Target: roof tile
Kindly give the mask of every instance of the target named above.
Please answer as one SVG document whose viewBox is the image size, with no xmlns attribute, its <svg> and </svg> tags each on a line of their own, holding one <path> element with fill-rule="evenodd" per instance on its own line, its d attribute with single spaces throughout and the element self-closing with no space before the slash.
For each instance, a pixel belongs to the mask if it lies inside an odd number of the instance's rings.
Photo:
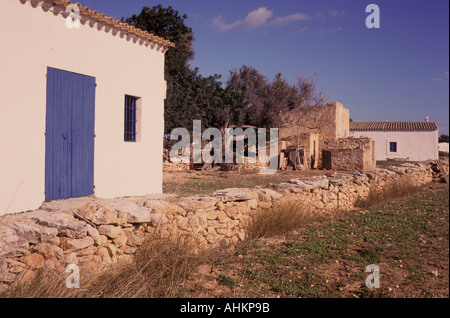
<svg viewBox="0 0 450 318">
<path fill-rule="evenodd" d="M 432 131 L 439 130 L 435 122 L 428 122 L 424 121 L 422 122 L 350 122 L 350 131 L 371 130 L 403 131 Z"/>
<path fill-rule="evenodd" d="M 88 7 L 82 6 L 79 2 L 73 3 L 69 0 L 52 0 L 53 3 L 57 5 L 62 5 L 66 7 L 72 4 L 78 5 L 81 14 L 87 16 L 96 21 L 109 24 L 131 34 L 162 45 L 166 47 L 175 47 L 175 44 L 161 37 L 156 36 L 143 30 L 136 28 L 136 27 L 115 19 L 104 14 L 101 14 L 94 10 L 92 10 Z"/>
</svg>

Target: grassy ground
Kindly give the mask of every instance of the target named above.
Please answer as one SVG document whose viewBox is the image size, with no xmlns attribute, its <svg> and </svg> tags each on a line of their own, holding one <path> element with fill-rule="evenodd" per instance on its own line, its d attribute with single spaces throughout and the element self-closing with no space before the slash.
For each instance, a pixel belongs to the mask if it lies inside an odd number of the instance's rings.
<svg viewBox="0 0 450 318">
<path fill-rule="evenodd" d="M 434 185 L 417 194 L 383 203 L 378 206 L 349 212 L 327 220 L 317 220 L 312 224 L 282 237 L 253 240 L 239 246 L 232 252 L 223 252 L 201 267 L 201 273 L 187 286 L 185 296 L 192 297 L 359 297 L 449 297 L 449 213 L 448 186 Z M 369 289 L 364 285 L 368 274 L 365 270 L 368 264 L 377 264 L 380 270 L 380 289 Z"/>
</svg>

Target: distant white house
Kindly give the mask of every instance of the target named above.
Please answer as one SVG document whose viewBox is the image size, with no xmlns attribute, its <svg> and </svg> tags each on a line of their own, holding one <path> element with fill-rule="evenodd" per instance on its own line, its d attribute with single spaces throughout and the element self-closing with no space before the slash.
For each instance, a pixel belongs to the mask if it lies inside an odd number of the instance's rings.
<svg viewBox="0 0 450 318">
<path fill-rule="evenodd" d="M 439 143 L 438 146 L 439 151 L 445 152 L 449 153 L 449 143 L 443 142 L 441 143 Z"/>
<path fill-rule="evenodd" d="M 438 157 L 438 126 L 433 122 L 426 121 L 420 122 L 350 122 L 350 135 L 356 137 L 364 136 L 372 139 L 375 143 L 375 152 L 376 160 L 401 159 L 412 161 L 436 160 Z"/>
<path fill-rule="evenodd" d="M 164 122 L 164 102 L 166 91 L 164 75 L 165 53 L 173 44 L 166 40 L 68 0 L 0 0 L 0 11 L 2 15 L 0 21 L 0 68 L 2 76 L 0 80 L 0 117 L 2 121 L 0 128 L 0 215 L 39 208 L 44 200 L 50 200 L 93 195 L 109 198 L 162 192 L 162 162 Z"/>
</svg>

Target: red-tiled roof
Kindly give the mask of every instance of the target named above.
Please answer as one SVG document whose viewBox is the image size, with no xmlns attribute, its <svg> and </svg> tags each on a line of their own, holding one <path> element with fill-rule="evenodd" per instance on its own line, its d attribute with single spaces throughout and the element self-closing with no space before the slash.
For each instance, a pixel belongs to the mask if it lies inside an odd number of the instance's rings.
<svg viewBox="0 0 450 318">
<path fill-rule="evenodd" d="M 88 17 L 98 22 L 107 24 L 113 27 L 117 28 L 130 34 L 147 40 L 161 45 L 167 47 L 175 47 L 175 44 L 161 37 L 156 36 L 146 31 L 140 29 L 128 24 L 107 16 L 96 11 L 90 9 L 89 7 L 83 6 L 79 2 L 73 3 L 68 0 L 53 0 L 52 3 L 58 5 L 62 5 L 66 7 L 72 4 L 77 5 L 80 10 L 80 14 Z M 45 1 L 52 2 L 47 0 Z"/>
<path fill-rule="evenodd" d="M 436 123 L 432 122 L 423 121 L 421 122 L 350 122 L 350 131 L 369 130 L 374 130 L 403 131 L 433 131 L 438 130 Z"/>
</svg>

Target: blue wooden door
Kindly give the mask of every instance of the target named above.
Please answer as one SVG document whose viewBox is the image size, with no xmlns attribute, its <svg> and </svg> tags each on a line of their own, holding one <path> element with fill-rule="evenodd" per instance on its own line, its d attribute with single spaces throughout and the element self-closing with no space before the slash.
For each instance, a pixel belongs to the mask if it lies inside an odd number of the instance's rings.
<svg viewBox="0 0 450 318">
<path fill-rule="evenodd" d="M 52 68 L 47 68 L 47 75 L 46 136 L 45 181 L 45 194 L 46 200 L 52 200 L 92 195 L 94 191 L 94 146 L 95 90 L 95 78 Z"/>
</svg>

